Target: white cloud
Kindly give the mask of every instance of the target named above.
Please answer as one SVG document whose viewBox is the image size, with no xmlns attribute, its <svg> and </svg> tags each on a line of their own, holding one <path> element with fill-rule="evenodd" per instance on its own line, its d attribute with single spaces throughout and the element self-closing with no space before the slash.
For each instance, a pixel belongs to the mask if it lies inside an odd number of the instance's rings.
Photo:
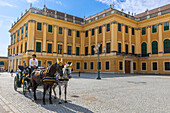
<svg viewBox="0 0 170 113">
<path fill-rule="evenodd" d="M 16 7 L 16 6 L 7 2 L 3 1 L 0 0 L 0 6 L 4 6 L 11 7 Z"/>
<path fill-rule="evenodd" d="M 58 0 L 57 2 L 56 0 L 56 4 L 61 5 L 62 5 L 62 2 Z"/>
<path fill-rule="evenodd" d="M 29 3 L 32 3 L 39 2 L 39 0 L 25 0 Z"/>
<path fill-rule="evenodd" d="M 160 7 L 164 5 L 170 4 L 170 0 L 124 0 L 124 1 L 125 2 L 121 2 L 119 1 L 123 1 L 123 0 L 95 0 L 97 1 L 108 5 L 113 4 L 114 4 L 116 9 L 121 10 L 122 7 L 126 13 L 127 12 L 129 11 L 135 13 L 141 13 L 145 11 L 147 10 L 145 9 L 149 9 L 149 10 L 159 7 Z"/>
</svg>

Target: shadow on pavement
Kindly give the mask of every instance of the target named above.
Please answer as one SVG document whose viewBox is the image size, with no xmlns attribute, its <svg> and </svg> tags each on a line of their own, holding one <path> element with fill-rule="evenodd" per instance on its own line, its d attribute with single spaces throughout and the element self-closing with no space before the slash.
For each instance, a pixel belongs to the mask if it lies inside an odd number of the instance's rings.
<svg viewBox="0 0 170 113">
<path fill-rule="evenodd" d="M 53 94 L 52 97 L 53 104 L 49 104 L 49 98 L 48 100 L 49 96 L 47 92 L 46 97 L 46 105 L 44 105 L 42 104 L 43 92 L 39 90 L 38 89 L 36 93 L 37 95 L 37 99 L 35 102 L 33 99 L 33 92 L 27 92 L 26 97 L 27 98 L 31 100 L 42 107 L 50 111 L 56 112 L 59 113 L 75 113 L 79 112 L 88 113 L 94 113 L 88 109 L 78 105 L 71 103 L 72 102 L 71 100 L 67 100 L 68 102 L 69 103 L 64 103 L 64 100 L 62 100 L 62 104 L 58 104 L 59 99 L 58 98 L 56 99 L 55 100 Z M 19 93 L 23 95 L 23 93 L 18 91 Z M 61 96 L 64 97 L 64 95 Z"/>
</svg>

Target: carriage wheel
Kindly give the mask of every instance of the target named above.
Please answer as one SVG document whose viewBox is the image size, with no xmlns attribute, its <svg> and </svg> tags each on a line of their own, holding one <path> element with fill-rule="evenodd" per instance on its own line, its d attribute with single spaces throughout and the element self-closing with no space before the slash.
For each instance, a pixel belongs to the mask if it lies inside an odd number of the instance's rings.
<svg viewBox="0 0 170 113">
<path fill-rule="evenodd" d="M 17 77 L 15 75 L 14 82 L 14 90 L 17 91 Z"/>
<path fill-rule="evenodd" d="M 24 81 L 23 86 L 23 93 L 25 97 L 27 90 L 27 81 Z"/>
</svg>

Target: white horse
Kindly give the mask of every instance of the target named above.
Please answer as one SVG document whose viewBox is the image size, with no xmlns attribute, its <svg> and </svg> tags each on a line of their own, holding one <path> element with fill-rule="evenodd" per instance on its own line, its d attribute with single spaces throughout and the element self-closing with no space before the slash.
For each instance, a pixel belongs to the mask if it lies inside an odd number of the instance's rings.
<svg viewBox="0 0 170 113">
<path fill-rule="evenodd" d="M 72 62 L 70 65 L 68 64 L 65 65 L 63 69 L 63 76 L 59 75 L 60 74 L 56 75 L 57 81 L 53 86 L 53 90 L 55 97 L 54 96 L 55 100 L 57 98 L 55 90 L 56 86 L 60 87 L 59 88 L 59 104 L 63 104 L 61 102 L 61 86 L 64 86 L 65 92 L 64 90 L 65 96 L 65 103 L 67 103 L 66 94 L 67 96 L 67 89 L 69 78 L 70 80 L 72 78 L 71 74 L 72 70 Z"/>
</svg>

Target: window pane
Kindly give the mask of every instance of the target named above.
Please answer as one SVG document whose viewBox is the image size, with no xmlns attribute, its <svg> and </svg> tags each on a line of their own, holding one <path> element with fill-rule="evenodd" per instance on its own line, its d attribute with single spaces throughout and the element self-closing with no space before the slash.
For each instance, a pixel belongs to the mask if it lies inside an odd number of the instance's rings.
<svg viewBox="0 0 170 113">
<path fill-rule="evenodd" d="M 128 44 L 125 45 L 126 50 L 126 54 L 128 54 Z"/>
<path fill-rule="evenodd" d="M 85 61 L 84 65 L 84 69 L 87 69 L 87 63 Z"/>
<path fill-rule="evenodd" d="M 76 47 L 76 55 L 79 56 L 79 47 Z"/>
<path fill-rule="evenodd" d="M 133 63 L 133 70 L 136 70 L 136 63 Z"/>
<path fill-rule="evenodd" d="M 152 33 L 156 33 L 157 31 L 157 25 L 152 25 Z"/>
<path fill-rule="evenodd" d="M 165 62 L 165 70 L 168 71 L 170 70 L 170 62 Z"/>
<path fill-rule="evenodd" d="M 72 53 L 72 46 L 68 46 L 68 55 L 71 55 Z"/>
<path fill-rule="evenodd" d="M 123 70 L 122 63 L 123 62 L 119 62 L 119 70 Z"/>
<path fill-rule="evenodd" d="M 106 46 L 106 52 L 109 53 L 110 53 L 110 43 L 107 43 Z"/>
<path fill-rule="evenodd" d="M 132 35 L 134 35 L 135 31 L 134 33 L 134 28 L 132 28 Z"/>
<path fill-rule="evenodd" d="M 134 56 L 135 52 L 135 46 L 132 46 L 132 53 Z"/>
<path fill-rule="evenodd" d="M 102 26 L 100 26 L 99 29 L 99 34 L 102 33 Z"/>
<path fill-rule="evenodd" d="M 153 41 L 152 44 L 152 54 L 158 54 L 158 45 L 157 41 Z"/>
<path fill-rule="evenodd" d="M 80 62 L 76 63 L 76 69 L 80 69 L 80 63 L 78 63 Z"/>
<path fill-rule="evenodd" d="M 107 24 L 107 32 L 110 31 L 110 24 Z"/>
<path fill-rule="evenodd" d="M 153 67 L 152 65 L 153 69 L 153 70 L 157 70 L 157 62 L 153 62 Z"/>
<path fill-rule="evenodd" d="M 88 29 L 85 33 L 85 36 L 88 37 Z"/>
<path fill-rule="evenodd" d="M 170 53 L 170 40 L 169 39 L 165 39 L 167 40 L 164 40 L 164 53 Z"/>
<path fill-rule="evenodd" d="M 68 29 L 68 36 L 71 36 L 72 34 L 72 30 L 70 29 Z"/>
<path fill-rule="evenodd" d="M 39 23 L 38 21 L 37 26 L 37 30 L 41 30 L 42 28 L 42 23 Z"/>
<path fill-rule="evenodd" d="M 94 35 L 95 31 L 96 30 L 92 29 L 92 37 Z"/>
<path fill-rule="evenodd" d="M 89 55 L 88 54 L 88 47 L 85 47 L 85 56 Z"/>
<path fill-rule="evenodd" d="M 128 26 L 125 26 L 125 33 L 128 33 Z"/>
<path fill-rule="evenodd" d="M 95 54 L 94 47 L 96 46 L 91 46 L 91 55 L 94 55 Z"/>
<path fill-rule="evenodd" d="M 121 53 L 121 43 L 118 43 L 118 53 Z"/>
<path fill-rule="evenodd" d="M 142 70 L 146 70 L 146 63 L 142 63 Z"/>
<path fill-rule="evenodd" d="M 59 27 L 59 34 L 62 34 L 62 27 Z"/>
<path fill-rule="evenodd" d="M 91 62 L 90 69 L 91 69 L 95 68 L 93 66 L 93 62 Z"/>
<path fill-rule="evenodd" d="M 122 24 L 118 23 L 118 31 L 121 31 L 121 25 Z"/>
<path fill-rule="evenodd" d="M 80 37 L 80 31 L 77 31 L 77 37 Z"/>
<path fill-rule="evenodd" d="M 165 22 L 164 25 L 164 31 L 169 30 L 169 22 Z"/>
<path fill-rule="evenodd" d="M 52 53 L 52 44 L 48 44 L 48 53 Z"/>
<path fill-rule="evenodd" d="M 106 70 L 109 70 L 109 62 L 106 62 Z"/>
<path fill-rule="evenodd" d="M 142 35 L 145 35 L 146 33 L 146 27 L 142 28 Z"/>
<path fill-rule="evenodd" d="M 58 45 L 58 54 L 62 54 L 62 45 Z"/>
<path fill-rule="evenodd" d="M 25 54 L 27 50 L 27 41 L 25 44 Z"/>
<path fill-rule="evenodd" d="M 52 32 L 52 25 L 48 25 L 48 32 Z"/>
<path fill-rule="evenodd" d="M 36 52 L 41 52 L 41 42 L 36 42 Z"/>
</svg>

